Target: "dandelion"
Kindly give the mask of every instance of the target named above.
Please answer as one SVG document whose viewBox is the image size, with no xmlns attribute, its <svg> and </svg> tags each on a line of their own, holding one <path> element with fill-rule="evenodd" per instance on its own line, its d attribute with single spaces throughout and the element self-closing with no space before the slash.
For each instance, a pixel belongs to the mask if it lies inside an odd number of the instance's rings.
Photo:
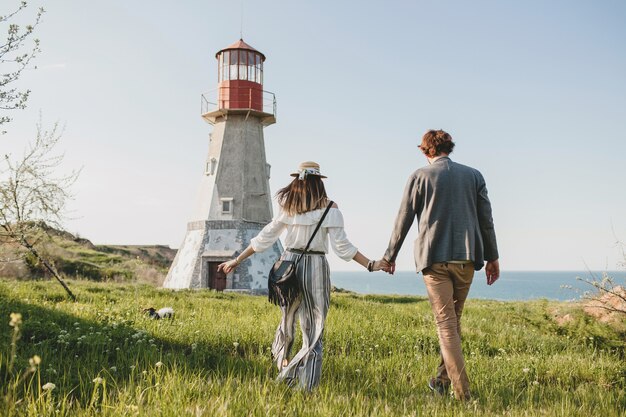
<svg viewBox="0 0 626 417">
<path fill-rule="evenodd" d="M 523 368 L 523 370 L 521 370 L 525 373 L 528 373 L 530 370 L 530 368 Z"/>
<path fill-rule="evenodd" d="M 163 365 L 164 364 L 160 361 L 158 362 L 154 365 L 158 368 L 162 367 Z"/>
<path fill-rule="evenodd" d="M 10 316 L 10 320 L 9 325 L 12 327 L 19 327 L 20 324 L 22 324 L 22 315 L 19 313 L 11 313 Z"/>
<path fill-rule="evenodd" d="M 41 363 L 41 359 L 38 355 L 34 355 L 33 357 L 29 359 L 29 363 L 31 367 L 33 367 L 38 365 Z"/>
<path fill-rule="evenodd" d="M 104 379 L 100 377 L 97 377 L 93 379 L 93 383 L 97 385 L 102 384 L 104 381 Z"/>
<path fill-rule="evenodd" d="M 55 389 L 56 387 L 57 386 L 53 383 L 49 382 L 42 386 L 42 389 L 45 391 L 51 391 Z"/>
</svg>

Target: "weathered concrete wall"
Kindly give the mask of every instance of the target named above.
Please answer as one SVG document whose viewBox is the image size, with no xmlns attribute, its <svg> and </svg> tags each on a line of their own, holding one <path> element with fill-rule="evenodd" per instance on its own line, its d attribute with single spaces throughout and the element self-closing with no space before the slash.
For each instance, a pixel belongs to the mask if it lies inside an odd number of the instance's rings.
<svg viewBox="0 0 626 417">
<path fill-rule="evenodd" d="M 214 198 L 209 215 L 209 219 L 218 219 L 222 218 L 220 198 L 233 198 L 233 219 L 238 219 L 267 224 L 271 219 L 271 197 L 267 172 L 263 133 L 263 128 L 259 119 L 251 117 L 246 120 L 245 115 L 229 115 L 227 120 L 218 125 L 224 125 L 223 130 L 214 131 L 213 136 L 217 146 L 217 132 L 223 135 L 215 179 L 217 194 Z"/>
<path fill-rule="evenodd" d="M 203 262 L 228 260 L 242 252 L 249 244 L 251 239 L 258 234 L 264 225 L 256 223 L 241 221 L 207 221 L 205 222 L 192 222 L 188 224 L 188 231 L 163 285 L 166 288 L 180 289 L 185 288 L 205 288 L 207 284 L 207 277 L 203 276 Z M 227 277 L 227 289 L 255 290 L 262 293 L 267 287 L 267 275 L 272 265 L 280 256 L 283 250 L 279 241 L 264 253 L 258 253 L 247 259 L 232 273 Z"/>
</svg>

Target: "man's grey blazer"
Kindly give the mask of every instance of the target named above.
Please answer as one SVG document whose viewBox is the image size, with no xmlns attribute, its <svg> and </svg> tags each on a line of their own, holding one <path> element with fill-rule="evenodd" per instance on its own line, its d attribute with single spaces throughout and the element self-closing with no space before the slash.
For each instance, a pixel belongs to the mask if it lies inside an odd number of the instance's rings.
<svg viewBox="0 0 626 417">
<path fill-rule="evenodd" d="M 418 237 L 415 243 L 414 253 L 417 273 L 435 263 L 456 260 L 473 260 L 475 270 L 480 270 L 484 264 L 484 260 L 491 261 L 499 258 L 491 207 L 484 178 L 478 170 L 454 162 L 448 157 L 441 157 L 428 166 L 419 169 L 410 176 L 405 189 L 401 205 L 384 259 L 394 262 L 415 217 L 418 222 Z"/>
</svg>

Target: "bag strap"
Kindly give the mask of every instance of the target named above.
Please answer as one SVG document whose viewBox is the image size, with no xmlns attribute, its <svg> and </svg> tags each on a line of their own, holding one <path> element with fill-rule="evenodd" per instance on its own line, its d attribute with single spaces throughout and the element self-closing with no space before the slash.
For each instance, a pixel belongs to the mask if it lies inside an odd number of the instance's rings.
<svg viewBox="0 0 626 417">
<path fill-rule="evenodd" d="M 297 259 L 295 263 L 296 265 L 306 253 L 308 251 L 309 247 L 318 231 L 320 228 L 324 220 L 330 209 L 334 203 L 333 201 L 330 201 L 327 206 L 326 209 L 317 225 L 306 246 L 303 251 Z"/>
</svg>

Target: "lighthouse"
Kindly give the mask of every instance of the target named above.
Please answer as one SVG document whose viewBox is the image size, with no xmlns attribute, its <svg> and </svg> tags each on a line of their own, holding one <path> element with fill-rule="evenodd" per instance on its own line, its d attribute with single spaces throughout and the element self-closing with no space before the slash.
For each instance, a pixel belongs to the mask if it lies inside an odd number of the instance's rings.
<svg viewBox="0 0 626 417">
<path fill-rule="evenodd" d="M 201 96 L 201 117 L 214 127 L 209 136 L 209 147 L 192 216 L 187 225 L 186 234 L 163 284 L 164 288 L 209 288 L 217 290 L 245 290 L 262 293 L 267 287 L 267 273 L 283 251 L 279 242 L 266 251 L 246 260 L 233 272 L 227 275 L 217 270 L 219 264 L 236 256 L 248 246 L 251 240 L 272 218 L 271 192 L 269 187 L 270 167 L 266 160 L 263 128 L 276 122 L 276 102 L 274 94 L 263 90 L 263 66 L 266 56 L 246 43 L 242 39 L 216 53 L 218 82 L 217 89 Z"/>
</svg>

